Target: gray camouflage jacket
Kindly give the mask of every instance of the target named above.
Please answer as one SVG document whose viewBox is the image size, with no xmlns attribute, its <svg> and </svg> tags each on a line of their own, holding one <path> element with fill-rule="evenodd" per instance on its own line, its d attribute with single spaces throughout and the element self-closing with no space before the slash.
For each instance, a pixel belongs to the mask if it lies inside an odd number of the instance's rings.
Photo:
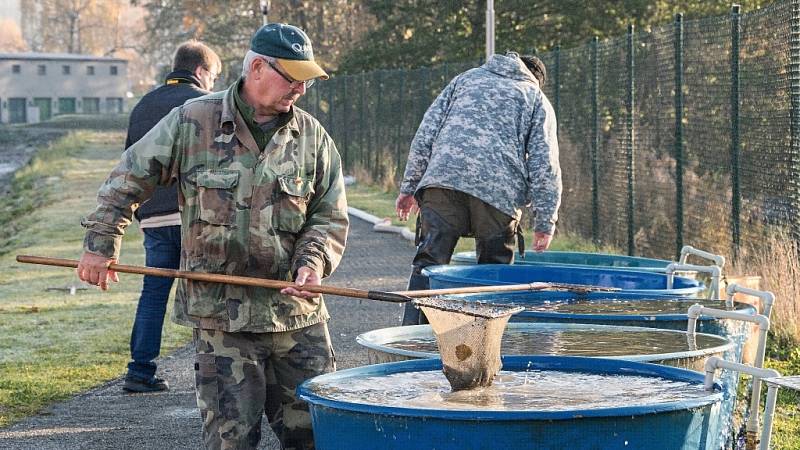
<svg viewBox="0 0 800 450">
<path fill-rule="evenodd" d="M 552 106 L 539 88 L 537 81 L 515 53 L 504 55 L 494 54 L 486 64 L 460 74 L 451 81 L 427 110 L 412 142 L 400 192 L 408 195 L 429 186 L 456 190 L 476 197 L 508 215 L 519 219 L 525 206 L 532 204 L 536 214 L 535 231 L 553 234 L 562 191 L 558 151 L 556 120 Z"/>
<path fill-rule="evenodd" d="M 293 106 L 291 119 L 273 135 L 262 153 L 237 109 L 230 89 L 192 100 L 173 110 L 139 141 L 126 150 L 120 162 L 98 193 L 98 208 L 82 222 L 87 229 L 84 247 L 86 251 L 114 258 L 118 256 L 121 238 L 136 206 L 149 197 L 157 185 L 178 184 L 182 226 L 181 270 L 274 279 L 290 281 L 298 268 L 304 266 L 313 268 L 323 277 L 329 276 L 341 260 L 348 230 L 347 208 L 339 155 L 333 142 L 318 121 L 301 109 Z M 281 294 L 277 290 L 179 279 L 173 316 L 174 322 L 187 326 L 227 331 L 274 332 L 293 330 L 328 320 L 329 316 L 322 298 L 310 300 Z"/>
</svg>

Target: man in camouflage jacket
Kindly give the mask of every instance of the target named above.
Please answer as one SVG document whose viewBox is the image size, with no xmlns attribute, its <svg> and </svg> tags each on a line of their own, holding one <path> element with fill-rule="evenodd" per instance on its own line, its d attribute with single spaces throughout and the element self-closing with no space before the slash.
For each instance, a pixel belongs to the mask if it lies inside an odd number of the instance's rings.
<svg viewBox="0 0 800 450">
<path fill-rule="evenodd" d="M 206 448 L 256 448 L 259 441 L 261 416 L 265 413 L 285 449 L 311 449 L 314 445 L 307 405 L 295 397 L 295 388 L 304 379 L 336 369 L 326 322 L 330 319 L 322 297 L 304 290 L 301 286 L 318 284 L 335 270 L 343 254 L 348 227 L 347 208 L 339 156 L 334 143 L 316 119 L 293 105 L 315 79 L 328 77 L 315 62 L 309 39 L 299 28 L 283 24 L 269 24 L 256 31 L 243 64 L 243 76 L 227 90 L 195 99 L 173 110 L 148 134 L 129 148 L 98 194 L 98 208 L 83 221 L 87 231 L 78 273 L 81 279 L 106 289 L 109 280 L 116 281 L 116 275 L 107 266 L 118 259 L 122 235 L 136 207 L 151 195 L 156 186 L 178 183 L 182 224 L 182 247 L 181 270 L 295 281 L 295 286 L 281 291 L 180 279 L 173 314 L 174 322 L 194 328 L 197 399 L 203 421 L 203 436 Z"/>
<path fill-rule="evenodd" d="M 475 236 L 478 263 L 513 263 L 515 241 L 523 206 L 533 205 L 535 220 L 533 250 L 542 251 L 548 249 L 555 227 L 562 189 L 555 113 L 531 70 L 541 74 L 544 82 L 544 66 L 526 57 L 533 64 L 530 70 L 518 55 L 511 52 L 505 55 L 495 54 L 483 65 L 456 76 L 439 95 L 427 111 L 412 142 L 402 184 L 396 204 L 398 216 L 404 220 L 419 205 L 418 245 L 408 289 L 427 289 L 428 281 L 420 272 L 426 266 L 449 263 L 459 236 Z M 407 304 L 403 325 L 414 324 L 423 319 L 414 307 Z"/>
</svg>

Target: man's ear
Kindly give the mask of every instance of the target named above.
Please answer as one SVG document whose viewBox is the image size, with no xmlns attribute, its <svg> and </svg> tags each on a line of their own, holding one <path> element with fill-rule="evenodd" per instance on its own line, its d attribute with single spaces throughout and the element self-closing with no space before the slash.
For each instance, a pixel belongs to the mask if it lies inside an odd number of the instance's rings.
<svg viewBox="0 0 800 450">
<path fill-rule="evenodd" d="M 202 66 L 198 66 L 194 69 L 193 74 L 196 78 L 201 79 L 201 78 L 203 74 L 203 70 L 204 70 Z"/>
<path fill-rule="evenodd" d="M 261 58 L 256 58 L 251 62 L 250 73 L 255 75 L 255 79 L 260 79 L 263 75 L 263 73 L 267 65 L 266 61 Z"/>
</svg>

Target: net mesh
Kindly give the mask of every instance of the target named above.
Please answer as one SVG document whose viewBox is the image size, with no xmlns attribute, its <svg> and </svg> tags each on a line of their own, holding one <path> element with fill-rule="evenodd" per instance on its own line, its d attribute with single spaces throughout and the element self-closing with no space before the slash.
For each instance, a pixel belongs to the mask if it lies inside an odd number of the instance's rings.
<svg viewBox="0 0 800 450">
<path fill-rule="evenodd" d="M 524 308 L 440 298 L 414 299 L 415 304 L 421 308 L 427 318 L 436 337 L 442 361 L 444 373 L 454 391 L 490 386 L 502 367 L 500 350 L 503 333 L 512 314 L 522 311 Z"/>
</svg>

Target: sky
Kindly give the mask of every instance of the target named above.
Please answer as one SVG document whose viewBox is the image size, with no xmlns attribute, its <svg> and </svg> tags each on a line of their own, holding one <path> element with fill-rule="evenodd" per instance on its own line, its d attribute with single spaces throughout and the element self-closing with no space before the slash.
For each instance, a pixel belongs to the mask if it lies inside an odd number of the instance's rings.
<svg viewBox="0 0 800 450">
<path fill-rule="evenodd" d="M 20 20 L 19 0 L 0 0 L 0 18 L 10 18 L 19 24 Z"/>
</svg>

